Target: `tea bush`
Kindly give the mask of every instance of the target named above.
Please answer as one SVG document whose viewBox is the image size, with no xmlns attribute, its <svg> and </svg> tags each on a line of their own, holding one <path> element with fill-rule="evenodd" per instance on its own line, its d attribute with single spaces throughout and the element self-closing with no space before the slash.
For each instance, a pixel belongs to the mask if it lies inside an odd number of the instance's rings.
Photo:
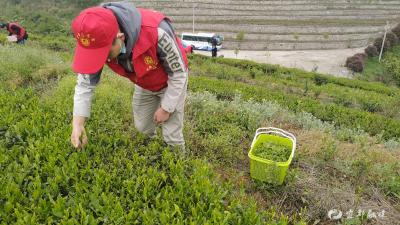
<svg viewBox="0 0 400 225">
<path fill-rule="evenodd" d="M 47 69 L 59 64 L 57 54 L 51 53 L 44 59 L 38 50 L 27 48 L 28 55 L 36 65 L 26 68 L 30 62 L 24 62 L 25 58 L 2 52 L 2 63 L 8 67 L 2 67 L 0 106 L 0 181 L 2 185 L 0 192 L 0 221 L 6 224 L 75 223 L 96 224 L 100 223 L 141 224 L 205 224 L 209 223 L 224 224 L 263 224 L 267 223 L 288 224 L 289 218 L 272 210 L 259 210 L 254 200 L 243 194 L 237 195 L 232 185 L 219 179 L 208 162 L 200 159 L 182 158 L 172 149 L 164 145 L 160 139 L 149 140 L 133 130 L 130 118 L 131 113 L 129 100 L 132 94 L 131 85 L 124 80 L 117 78 L 108 78 L 105 70 L 104 83 L 97 88 L 92 116 L 87 126 L 90 144 L 79 152 L 69 145 L 70 125 L 72 114 L 72 98 L 76 76 L 67 70 L 67 76 L 61 76 L 57 83 L 47 87 L 45 94 L 35 87 L 48 77 Z M 224 130 L 222 136 L 233 138 L 227 140 L 215 138 L 208 146 L 215 145 L 215 151 L 226 145 L 226 153 L 218 153 L 219 156 L 231 154 L 226 143 L 239 140 L 242 134 L 233 135 L 232 127 Z M 16 77 L 22 77 L 27 83 L 10 88 L 6 83 Z M 43 74 L 43 79 L 33 79 L 30 74 Z M 225 115 L 226 123 L 234 122 L 233 116 Z M 116 88 L 123 91 L 119 93 L 115 92 Z"/>
<path fill-rule="evenodd" d="M 399 44 L 399 38 L 396 34 L 392 32 L 388 32 L 386 35 L 386 39 L 390 42 L 390 46 L 393 47 L 394 47 Z"/>
<path fill-rule="evenodd" d="M 383 64 L 386 70 L 391 74 L 393 78 L 397 83 L 400 87 L 400 58 L 393 53 L 387 53 L 383 61 Z"/>
<path fill-rule="evenodd" d="M 192 77 L 190 85 L 191 89 L 194 91 L 206 90 L 214 93 L 222 99 L 227 99 L 239 92 L 247 99 L 251 98 L 260 101 L 263 99 L 267 99 L 278 102 L 278 103 L 286 106 L 291 110 L 296 112 L 303 111 L 309 112 L 318 118 L 325 121 L 332 122 L 339 126 L 351 127 L 358 126 L 372 135 L 374 135 L 383 132 L 386 139 L 389 139 L 393 137 L 397 138 L 400 137 L 400 120 L 389 119 L 383 116 L 377 115 L 367 112 L 339 106 L 334 104 L 323 104 L 318 101 L 287 94 L 277 91 L 272 91 L 259 87 L 255 87 L 251 85 L 228 81 L 224 81 L 201 77 Z"/>
</svg>

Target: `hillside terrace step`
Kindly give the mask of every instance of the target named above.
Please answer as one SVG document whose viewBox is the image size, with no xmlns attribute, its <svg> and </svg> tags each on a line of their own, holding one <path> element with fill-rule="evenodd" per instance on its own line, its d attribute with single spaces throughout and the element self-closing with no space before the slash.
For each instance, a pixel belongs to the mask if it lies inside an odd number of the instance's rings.
<svg viewBox="0 0 400 225">
<path fill-rule="evenodd" d="M 382 10 L 389 9 L 400 9 L 400 2 L 397 4 L 373 5 L 363 5 L 347 4 L 317 5 L 307 4 L 303 4 L 293 5 L 295 4 L 287 5 L 275 5 L 277 6 L 269 5 L 230 5 L 216 4 L 198 3 L 195 8 L 220 9 L 257 11 L 264 10 L 338 10 L 342 9 L 343 10 L 348 9 L 352 10 L 359 9 Z M 136 4 L 138 6 L 147 8 L 151 7 L 174 8 L 186 8 L 192 8 L 193 6 L 192 4 L 178 3 L 159 3 L 141 2 Z"/>
<path fill-rule="evenodd" d="M 170 4 L 174 3 L 187 4 L 213 4 L 236 5 L 284 5 L 303 4 L 307 5 L 311 4 L 330 5 L 334 4 L 349 5 L 354 4 L 358 5 L 362 4 L 367 5 L 388 5 L 398 4 L 398 1 L 394 0 L 358 0 L 360 1 L 338 0 L 332 2 L 332 0 L 290 0 L 258 1 L 245 1 L 237 0 L 239 1 L 225 0 L 205 0 L 201 1 L 197 0 L 191 0 L 169 1 L 153 1 L 146 0 L 142 1 L 133 1 L 136 3 L 144 2 L 154 4 Z"/>
<path fill-rule="evenodd" d="M 309 39 L 311 40 L 303 39 L 285 39 L 279 40 L 266 38 L 256 39 L 247 39 L 246 37 L 246 39 L 241 42 L 241 43 L 245 42 L 258 43 L 278 43 L 282 42 L 289 43 L 323 43 L 342 42 L 356 42 L 368 40 L 368 38 L 358 38 L 343 40 L 339 40 L 325 39 L 317 40 Z M 224 42 L 240 43 L 234 38 L 227 38 Z"/>
<path fill-rule="evenodd" d="M 242 42 L 240 45 L 240 50 L 253 50 L 260 51 L 281 50 L 308 50 L 331 49 L 342 49 L 363 47 L 367 46 L 368 42 L 367 40 L 357 40 L 359 41 L 337 42 Z M 237 48 L 238 44 L 239 43 L 227 41 L 223 43 L 223 49 L 233 49 Z"/>
<path fill-rule="evenodd" d="M 375 10 L 373 9 L 353 9 L 349 8 L 349 9 L 311 9 L 309 8 L 292 10 L 294 9 L 255 9 L 247 10 L 243 9 L 243 10 L 238 9 L 222 8 L 205 7 L 199 8 L 198 7 L 194 10 L 198 11 L 202 10 L 211 12 L 220 11 L 224 11 L 237 14 L 243 13 L 245 15 L 265 15 L 281 13 L 287 13 L 287 14 L 292 12 L 296 15 L 320 15 L 325 13 L 334 12 L 343 12 L 344 15 L 351 15 L 351 13 L 363 14 L 363 12 L 369 13 Z M 150 6 L 145 8 L 150 8 L 159 11 L 165 12 L 171 10 L 177 10 L 177 7 Z M 398 6 L 397 8 L 385 9 L 375 9 L 380 14 L 386 12 L 390 14 L 397 14 L 399 9 Z M 192 12 L 194 7 L 185 7 L 183 6 L 178 9 L 184 13 Z M 369 14 L 374 14 L 373 12 Z M 142 6 L 137 6 L 140 7 Z"/>
<path fill-rule="evenodd" d="M 385 24 L 385 20 L 396 20 L 400 18 L 400 15 L 368 15 L 364 16 L 360 15 L 354 16 L 340 16 L 340 18 L 337 16 L 323 15 L 325 16 L 301 16 L 297 15 L 289 16 L 262 16 L 258 15 L 250 16 L 231 16 L 199 15 L 195 15 L 195 21 L 200 22 L 206 22 L 206 21 L 222 23 L 237 23 L 243 21 L 248 23 L 267 24 L 274 24 L 274 20 L 279 21 L 285 21 L 296 20 L 291 22 L 292 23 L 300 22 L 299 20 L 305 21 L 306 24 L 308 20 L 316 20 L 317 22 L 322 24 L 325 21 L 329 22 L 329 20 L 346 23 L 349 24 L 368 24 L 366 23 L 375 24 Z M 167 15 L 174 20 L 172 21 L 187 22 L 192 22 L 192 16 L 186 15 Z"/>
<path fill-rule="evenodd" d="M 267 41 L 308 41 L 308 42 L 312 41 L 316 42 L 331 41 L 338 41 L 361 40 L 371 40 L 379 35 L 375 33 L 355 34 L 342 34 L 344 35 L 327 33 L 323 34 L 296 34 L 298 33 L 279 35 L 281 34 L 263 34 L 245 33 L 245 41 L 258 41 L 262 40 Z M 229 32 L 219 32 L 217 33 L 223 36 L 225 41 L 232 41 L 236 40 L 237 33 Z M 178 35 L 182 34 L 178 32 Z"/>
<path fill-rule="evenodd" d="M 395 9 L 396 10 L 323 10 L 325 11 L 313 10 L 300 11 L 298 10 L 294 11 L 286 10 L 271 10 L 269 11 L 261 10 L 256 13 L 253 11 L 222 10 L 204 9 L 200 9 L 196 8 L 195 15 L 214 16 L 240 16 L 238 15 L 247 16 L 261 15 L 268 16 L 358 16 L 358 15 L 362 16 L 389 15 L 387 16 L 400 15 L 399 10 Z M 155 10 L 162 12 L 167 15 L 192 16 L 193 12 L 192 8 L 158 8 Z"/>
<path fill-rule="evenodd" d="M 327 33 L 338 34 L 346 34 L 369 33 L 378 33 L 384 31 L 384 25 L 366 26 L 325 26 L 327 25 L 319 26 L 288 26 L 268 25 L 246 24 L 208 24 L 196 23 L 195 28 L 196 32 L 203 31 L 228 32 L 236 32 L 270 34 L 291 34 L 295 33 L 302 34 L 323 34 Z M 192 24 L 188 23 L 177 23 L 173 23 L 175 28 L 180 31 L 192 31 Z"/>
</svg>

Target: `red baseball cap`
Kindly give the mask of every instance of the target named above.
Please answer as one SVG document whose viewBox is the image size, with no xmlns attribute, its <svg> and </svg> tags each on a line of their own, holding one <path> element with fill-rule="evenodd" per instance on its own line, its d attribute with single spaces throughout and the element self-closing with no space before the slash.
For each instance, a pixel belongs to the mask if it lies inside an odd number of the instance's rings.
<svg viewBox="0 0 400 225">
<path fill-rule="evenodd" d="M 72 67 L 74 72 L 85 74 L 92 74 L 98 72 L 104 65 L 106 61 L 114 39 L 115 39 L 119 30 L 119 26 L 116 18 L 111 10 L 101 7 L 92 7 L 82 11 L 72 22 L 72 30 L 77 41 L 73 63 Z"/>
</svg>

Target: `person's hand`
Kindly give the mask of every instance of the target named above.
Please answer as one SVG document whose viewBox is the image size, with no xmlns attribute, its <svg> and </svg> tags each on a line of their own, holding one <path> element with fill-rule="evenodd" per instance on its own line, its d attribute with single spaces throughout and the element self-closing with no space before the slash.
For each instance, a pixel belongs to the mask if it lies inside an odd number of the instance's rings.
<svg viewBox="0 0 400 225">
<path fill-rule="evenodd" d="M 76 148 L 83 148 L 88 143 L 88 139 L 84 128 L 84 124 L 85 118 L 83 117 L 74 117 L 73 122 L 73 127 L 71 137 L 71 144 Z"/>
<path fill-rule="evenodd" d="M 159 109 L 155 112 L 154 117 L 154 121 L 156 124 L 160 124 L 168 120 L 170 116 L 170 113 L 166 111 L 161 107 L 159 107 Z"/>
</svg>

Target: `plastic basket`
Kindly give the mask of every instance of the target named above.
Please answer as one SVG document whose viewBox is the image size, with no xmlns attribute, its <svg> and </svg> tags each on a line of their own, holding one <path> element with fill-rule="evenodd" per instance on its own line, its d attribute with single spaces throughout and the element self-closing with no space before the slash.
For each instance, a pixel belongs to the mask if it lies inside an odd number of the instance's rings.
<svg viewBox="0 0 400 225">
<path fill-rule="evenodd" d="M 296 147 L 296 139 L 294 135 L 288 132 L 281 129 L 272 127 L 266 128 L 259 128 L 256 132 L 249 151 L 248 155 L 250 159 L 250 174 L 252 178 L 262 181 L 270 183 L 278 184 L 282 184 L 286 176 L 288 168 L 291 163 L 294 156 L 295 151 Z M 253 149 L 259 145 L 266 142 L 278 143 L 282 145 L 286 145 L 291 150 L 291 154 L 286 162 L 277 162 L 259 157 L 253 155 Z"/>
<path fill-rule="evenodd" d="M 7 40 L 10 42 L 17 42 L 17 36 L 15 35 L 10 35 L 12 36 L 7 36 Z"/>
</svg>

